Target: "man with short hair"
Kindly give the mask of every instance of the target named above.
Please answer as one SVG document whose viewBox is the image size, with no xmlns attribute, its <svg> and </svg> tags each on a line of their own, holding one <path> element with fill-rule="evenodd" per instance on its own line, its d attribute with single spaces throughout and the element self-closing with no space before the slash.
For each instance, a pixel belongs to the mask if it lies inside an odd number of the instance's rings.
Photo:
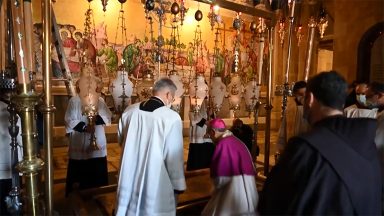
<svg viewBox="0 0 384 216">
<path fill-rule="evenodd" d="M 119 142 L 123 147 L 121 164 L 117 192 L 117 196 L 116 215 L 176 215 L 177 194 L 182 193 L 186 188 L 184 172 L 182 122 L 179 114 L 170 109 L 177 88 L 173 81 L 168 78 L 162 78 L 156 82 L 153 88 L 153 97 L 146 101 L 129 106 L 122 115 L 119 124 L 118 132 Z"/>
<path fill-rule="evenodd" d="M 211 198 L 203 210 L 202 215 L 255 215 L 257 206 L 258 196 L 255 180 L 255 170 L 252 158 L 246 146 L 227 129 L 223 120 L 218 118 L 210 121 L 209 124 L 208 132 L 211 138 L 216 145 L 210 168 L 211 176 L 213 180 L 214 188 Z"/>
<path fill-rule="evenodd" d="M 380 166 L 377 151 L 374 144 L 376 125 L 376 121 L 372 119 L 354 118 L 345 118 L 342 111 L 347 93 L 347 85 L 344 79 L 335 71 L 319 73 L 308 81 L 306 94 L 304 102 L 304 115 L 313 128 L 307 133 L 290 139 L 277 165 L 273 168 L 264 185 L 263 191 L 260 197 L 259 210 L 262 215 L 278 214 L 283 215 L 381 215 L 381 185 Z"/>
<path fill-rule="evenodd" d="M 244 124 L 242 120 L 238 118 L 237 118 L 233 120 L 233 124 L 230 130 L 233 134 L 235 136 L 241 140 L 247 147 L 249 151 L 252 155 L 253 136 L 253 130 L 249 125 L 245 124 Z M 258 156 L 259 154 L 259 147 L 257 146 L 255 146 L 255 156 Z"/>
<path fill-rule="evenodd" d="M 294 132 L 293 136 L 295 136 L 308 131 L 310 126 L 309 127 L 308 121 L 303 118 L 303 106 L 306 89 L 307 83 L 304 81 L 299 81 L 294 84 L 293 91 L 293 95 L 295 99 L 296 106 L 296 110 L 294 126 Z"/>
<path fill-rule="evenodd" d="M 363 82 L 358 82 L 355 88 L 356 99 L 356 103 L 344 109 L 344 115 L 349 118 L 376 118 L 377 113 L 377 109 L 370 109 L 366 107 L 366 96 L 365 94 L 368 88 L 368 87 L 367 83 Z"/>
</svg>

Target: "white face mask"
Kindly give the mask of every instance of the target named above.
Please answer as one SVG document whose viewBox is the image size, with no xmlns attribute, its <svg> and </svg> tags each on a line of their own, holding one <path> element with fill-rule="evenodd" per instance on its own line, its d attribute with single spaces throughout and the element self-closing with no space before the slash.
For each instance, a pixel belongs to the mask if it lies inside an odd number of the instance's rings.
<svg viewBox="0 0 384 216">
<path fill-rule="evenodd" d="M 356 95 L 357 102 L 362 105 L 365 105 L 366 103 L 366 96 L 361 94 L 360 95 Z"/>
</svg>

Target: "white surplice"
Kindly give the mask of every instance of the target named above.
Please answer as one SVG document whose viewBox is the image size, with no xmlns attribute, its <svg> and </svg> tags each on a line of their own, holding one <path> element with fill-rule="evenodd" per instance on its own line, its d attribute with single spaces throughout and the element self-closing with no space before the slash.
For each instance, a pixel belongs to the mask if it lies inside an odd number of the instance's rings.
<svg viewBox="0 0 384 216">
<path fill-rule="evenodd" d="M 143 111 L 139 109 L 140 104 L 138 103 L 127 108 L 120 119 L 118 132 L 119 136 L 119 141 L 123 148 L 121 165 L 118 184 L 117 193 L 116 215 L 120 216 L 127 215 L 175 215 L 176 207 L 176 201 L 174 197 L 174 190 L 182 191 L 186 189 L 184 173 L 182 124 L 180 116 L 172 110 L 164 106 L 156 109 L 152 112 Z"/>
<path fill-rule="evenodd" d="M 359 108 L 354 104 L 344 109 L 344 115 L 348 118 L 373 118 L 373 119 L 377 117 L 377 115 L 378 109 L 363 109 Z"/>
<path fill-rule="evenodd" d="M 93 158 L 104 157 L 107 155 L 106 140 L 104 125 L 95 125 L 95 132 L 96 142 L 100 149 L 101 150 L 93 150 L 91 151 L 88 149 L 90 145 L 90 133 L 82 132 L 78 132 L 73 129 L 76 125 L 83 121 L 88 126 L 88 120 L 86 116 L 82 114 L 82 105 L 79 96 L 73 96 L 69 101 L 67 109 L 65 115 L 65 119 L 66 133 L 69 133 L 70 142 L 69 145 L 69 159 L 82 160 Z M 98 115 L 100 115 L 106 125 L 111 125 L 111 118 L 112 114 L 102 98 L 100 96 L 98 106 Z"/>
<path fill-rule="evenodd" d="M 190 143 L 201 144 L 207 142 L 212 142 L 211 138 L 206 138 L 205 136 L 207 128 L 207 125 L 205 124 L 201 127 L 196 124 L 198 123 L 203 119 L 207 120 L 208 119 L 206 103 L 204 100 L 200 109 L 197 113 L 193 112 L 189 112 L 190 126 Z"/>
<path fill-rule="evenodd" d="M 308 122 L 303 116 L 303 105 L 297 105 L 296 108 L 294 131 L 293 137 L 306 132 L 309 130 L 310 126 Z"/>
</svg>

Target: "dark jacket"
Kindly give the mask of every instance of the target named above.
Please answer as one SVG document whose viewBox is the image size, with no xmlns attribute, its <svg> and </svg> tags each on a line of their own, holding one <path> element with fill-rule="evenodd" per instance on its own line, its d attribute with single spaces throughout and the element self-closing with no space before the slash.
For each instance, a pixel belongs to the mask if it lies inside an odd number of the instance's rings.
<svg viewBox="0 0 384 216">
<path fill-rule="evenodd" d="M 369 119 L 349 119 L 339 116 L 324 119 L 316 124 L 311 131 L 298 137 L 291 138 L 277 165 L 272 170 L 266 181 L 260 197 L 259 212 L 263 215 L 279 214 L 302 215 L 381 215 L 381 180 L 378 154 L 374 142 L 377 121 Z"/>
</svg>

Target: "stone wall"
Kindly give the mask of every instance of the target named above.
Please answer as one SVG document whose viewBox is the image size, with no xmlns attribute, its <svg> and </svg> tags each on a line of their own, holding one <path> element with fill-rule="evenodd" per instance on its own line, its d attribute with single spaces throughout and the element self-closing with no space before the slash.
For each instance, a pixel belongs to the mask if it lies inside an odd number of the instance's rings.
<svg viewBox="0 0 384 216">
<path fill-rule="evenodd" d="M 349 0 L 336 0 L 335 6 L 334 46 L 334 51 L 333 68 L 345 76 L 348 82 L 351 82 L 356 79 L 357 57 L 358 46 L 361 38 L 367 30 L 377 23 L 384 21 L 384 1 L 380 0 L 357 0 L 353 1 Z"/>
</svg>

